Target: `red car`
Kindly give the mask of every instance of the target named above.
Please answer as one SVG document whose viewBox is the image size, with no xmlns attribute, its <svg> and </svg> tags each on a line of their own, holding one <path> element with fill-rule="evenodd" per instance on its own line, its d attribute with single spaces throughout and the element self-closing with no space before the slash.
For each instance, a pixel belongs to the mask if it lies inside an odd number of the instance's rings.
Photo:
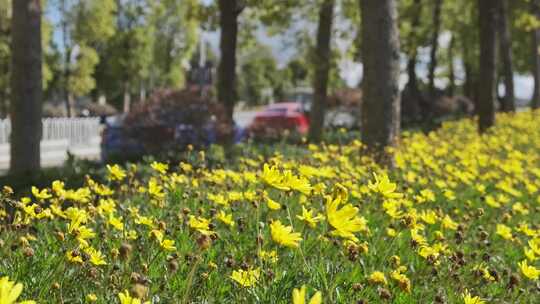
<svg viewBox="0 0 540 304">
<path fill-rule="evenodd" d="M 309 127 L 309 121 L 307 113 L 306 114 L 302 103 L 290 102 L 285 102 L 283 103 L 276 103 L 268 106 L 256 115 L 248 129 L 251 136 L 257 138 L 278 137 L 285 132 L 296 133 L 304 136 L 308 131 Z"/>
</svg>

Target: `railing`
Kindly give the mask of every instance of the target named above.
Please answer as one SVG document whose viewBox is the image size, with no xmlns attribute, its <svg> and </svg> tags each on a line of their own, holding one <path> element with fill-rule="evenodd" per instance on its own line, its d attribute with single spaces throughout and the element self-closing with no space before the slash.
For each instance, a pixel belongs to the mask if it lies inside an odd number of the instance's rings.
<svg viewBox="0 0 540 304">
<path fill-rule="evenodd" d="M 42 136 L 42 141 L 61 140 L 67 139 L 70 147 L 76 146 L 87 145 L 100 136 L 100 118 L 44 118 L 42 122 L 43 131 Z M 0 144 L 8 144 L 11 131 L 11 123 L 9 119 L 0 120 Z"/>
</svg>

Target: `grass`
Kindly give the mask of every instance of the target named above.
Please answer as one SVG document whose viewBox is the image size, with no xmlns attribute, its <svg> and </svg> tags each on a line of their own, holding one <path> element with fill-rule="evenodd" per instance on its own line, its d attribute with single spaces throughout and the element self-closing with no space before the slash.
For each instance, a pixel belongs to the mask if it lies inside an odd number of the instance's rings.
<svg viewBox="0 0 540 304">
<path fill-rule="evenodd" d="M 400 147 L 394 151 L 396 167 L 390 170 L 378 167 L 369 157 L 360 154 L 361 143 L 344 137 L 322 146 L 304 145 L 240 146 L 236 163 L 227 163 L 218 148 L 206 153 L 190 151 L 180 165 L 152 162 L 91 170 L 92 179 L 84 179 L 71 191 L 69 179 L 38 187 L 26 199 L 5 190 L 0 204 L 0 275 L 25 285 L 20 299 L 33 299 L 40 303 L 81 303 L 92 302 L 101 303 L 120 303 L 119 293 L 127 290 L 131 296 L 155 303 L 290 303 L 293 289 L 306 285 L 308 298 L 321 291 L 324 303 L 465 303 L 467 293 L 489 303 L 539 303 L 540 295 L 535 272 L 540 266 L 540 228 L 538 221 L 540 206 L 540 120 L 530 119 L 539 112 L 499 115 L 497 125 L 483 136 L 477 136 L 473 120 L 443 123 L 440 129 L 429 133 L 405 132 Z M 314 223 L 300 219 L 304 208 L 325 218 Z M 286 228 L 279 236 L 273 223 L 279 220 Z M 525 271 L 517 264 L 525 260 L 533 267 Z M 174 241 L 174 248 L 165 246 L 163 241 Z M 280 204 L 279 209 L 268 202 L 268 198 Z"/>
</svg>

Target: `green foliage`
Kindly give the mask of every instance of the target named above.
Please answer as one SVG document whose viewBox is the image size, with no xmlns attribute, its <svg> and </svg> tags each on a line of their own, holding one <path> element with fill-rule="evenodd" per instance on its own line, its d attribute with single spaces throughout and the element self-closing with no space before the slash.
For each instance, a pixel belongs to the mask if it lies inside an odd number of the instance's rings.
<svg viewBox="0 0 540 304">
<path fill-rule="evenodd" d="M 91 91 L 95 86 L 95 80 L 92 76 L 95 67 L 99 61 L 98 53 L 92 48 L 86 45 L 79 45 L 77 58 L 76 65 L 73 66 L 70 74 L 71 76 L 68 81 L 68 91 L 72 93 L 76 96 L 81 96 Z"/>
<path fill-rule="evenodd" d="M 531 6 L 529 0 L 517 0 L 513 1 L 509 1 L 509 17 L 511 29 L 512 41 L 512 49 L 514 62 L 515 72 L 527 74 L 531 72 L 531 60 L 534 56 L 532 36 L 532 31 L 540 27 L 540 20 L 531 13 Z"/>
<path fill-rule="evenodd" d="M 249 104 L 254 105 L 268 103 L 268 101 L 263 94 L 264 89 L 271 89 L 275 93 L 282 92 L 285 80 L 282 76 L 284 74 L 278 69 L 276 61 L 271 51 L 268 47 L 258 47 L 252 52 L 244 57 L 244 63 L 240 65 L 239 82 L 239 95 L 240 99 L 245 101 Z"/>
<path fill-rule="evenodd" d="M 100 44 L 104 43 L 115 34 L 115 21 L 116 21 L 114 13 L 117 9 L 117 5 L 115 0 L 93 0 L 91 1 L 80 1 L 74 9 L 74 13 L 75 17 L 73 21 L 75 25 L 73 33 L 73 39 L 80 43 L 86 43 L 95 47 Z"/>
<path fill-rule="evenodd" d="M 97 51 L 115 32 L 115 24 L 114 11 L 117 9 L 115 0 L 94 0 L 90 1 L 78 0 L 55 0 L 53 3 L 60 13 L 59 28 L 62 32 L 63 38 L 62 49 L 62 57 L 70 56 L 64 59 L 63 70 L 62 74 L 66 76 L 59 84 L 61 90 L 65 90 L 76 97 L 84 96 L 94 89 L 96 84 L 94 77 L 95 68 L 99 61 L 99 57 Z"/>
<path fill-rule="evenodd" d="M 155 42 L 153 46 L 153 62 L 150 73 L 154 77 L 155 85 L 159 87 L 181 88 L 185 82 L 185 65 L 195 52 L 198 40 L 199 28 L 198 12 L 200 8 L 198 1 L 192 0 L 187 1 L 183 0 L 165 0 L 157 2 L 153 5 L 150 20 L 155 29 Z"/>
</svg>

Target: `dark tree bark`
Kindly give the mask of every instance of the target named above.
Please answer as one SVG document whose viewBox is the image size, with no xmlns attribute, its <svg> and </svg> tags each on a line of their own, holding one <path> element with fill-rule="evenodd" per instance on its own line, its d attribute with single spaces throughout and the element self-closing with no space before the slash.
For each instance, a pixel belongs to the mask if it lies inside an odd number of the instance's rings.
<svg viewBox="0 0 540 304">
<path fill-rule="evenodd" d="M 477 104 L 478 108 L 477 113 L 479 117 L 479 132 L 483 133 L 495 123 L 495 99 L 496 77 L 496 36 L 497 14 L 497 6 L 493 4 L 493 0 L 479 0 L 480 47 L 479 70 L 480 72 L 478 84 L 479 95 Z"/>
<path fill-rule="evenodd" d="M 411 23 L 411 28 L 412 28 L 408 43 L 410 48 L 412 49 L 407 62 L 407 67 L 408 81 L 405 90 L 403 90 L 401 100 L 401 116 L 403 120 L 408 119 L 414 121 L 421 118 L 421 112 L 420 105 L 424 103 L 423 98 L 418 86 L 418 79 L 416 69 L 418 58 L 418 38 L 417 34 L 421 16 L 422 8 L 421 0 L 414 0 L 413 5 L 413 13 Z"/>
<path fill-rule="evenodd" d="M 534 89 L 531 103 L 531 107 L 534 109 L 540 108 L 540 54 L 539 50 L 540 46 L 540 29 L 535 29 L 532 33 L 532 52 L 533 56 L 531 57 L 532 61 L 531 66 L 533 70 L 532 71 L 533 76 L 534 80 Z M 531 0 L 531 13 L 538 18 L 540 18 L 540 0 Z"/>
<path fill-rule="evenodd" d="M 434 6 L 433 17 L 433 31 L 431 39 L 430 63 L 429 68 L 429 73 L 428 77 L 429 81 L 429 90 L 430 98 L 433 99 L 435 95 L 435 72 L 437 65 L 437 60 L 438 42 L 440 30 L 441 18 L 441 8 L 444 0 L 435 0 Z"/>
<path fill-rule="evenodd" d="M 242 9 L 239 4 L 239 0 L 219 0 L 220 24 L 221 33 L 220 40 L 220 50 L 221 56 L 218 71 L 218 98 L 220 102 L 224 104 L 227 119 L 232 123 L 234 107 L 236 100 L 236 57 L 238 26 L 238 17 Z"/>
<path fill-rule="evenodd" d="M 131 107 L 131 89 L 130 84 L 128 80 L 125 80 L 123 86 L 123 113 L 127 113 L 130 111 Z"/>
<path fill-rule="evenodd" d="M 69 91 L 69 85 L 71 74 L 70 66 L 71 64 L 72 49 L 71 49 L 68 37 L 68 14 L 66 4 L 66 0 L 62 0 L 60 4 L 60 8 L 62 16 L 62 22 L 61 24 L 63 41 L 64 51 L 64 69 L 63 73 L 64 89 L 64 103 L 67 117 L 74 117 L 74 99 L 72 95 Z"/>
<path fill-rule="evenodd" d="M 400 130 L 400 99 L 398 82 L 399 78 L 399 41 L 397 23 L 397 9 L 395 0 L 361 0 L 362 34 L 363 43 L 362 48 L 364 71 L 363 88 L 364 92 L 362 106 L 362 140 L 369 150 L 375 153 L 376 161 L 387 165 L 390 160 L 385 152 L 385 147 L 396 145 Z"/>
<path fill-rule="evenodd" d="M 309 140 L 316 143 L 321 142 L 324 124 L 324 118 L 326 106 L 328 80 L 329 76 L 331 51 L 331 35 L 333 18 L 334 0 L 325 0 L 322 4 L 319 10 L 319 20 L 317 36 L 317 43 L 315 53 L 315 60 L 313 64 L 315 69 L 314 82 L 314 98 L 310 116 Z"/>
<path fill-rule="evenodd" d="M 12 127 L 10 151 L 11 155 L 10 166 L 10 172 L 16 175 L 26 174 L 31 175 L 36 173 L 40 168 L 40 143 L 42 127 L 41 121 L 42 111 L 42 57 L 41 34 L 41 5 L 40 0 L 17 0 L 12 2 L 12 35 L 11 48 L 12 60 L 11 85 L 12 101 L 10 105 L 10 110 Z"/>
<path fill-rule="evenodd" d="M 505 89 L 505 94 L 502 100 L 501 110 L 505 112 L 511 112 L 515 111 L 515 96 L 514 92 L 513 69 L 512 59 L 511 38 L 510 29 L 508 25 L 508 0 L 497 0 L 498 8 L 498 26 L 499 42 L 500 58 L 502 65 L 502 73 Z"/>
<path fill-rule="evenodd" d="M 455 38 L 452 34 L 452 36 L 450 40 L 448 48 L 448 72 L 449 70 L 448 78 L 449 82 L 448 89 L 448 95 L 450 96 L 454 96 L 455 92 L 456 85 L 456 81 L 454 63 L 455 55 L 454 57 L 455 45 Z"/>
</svg>

